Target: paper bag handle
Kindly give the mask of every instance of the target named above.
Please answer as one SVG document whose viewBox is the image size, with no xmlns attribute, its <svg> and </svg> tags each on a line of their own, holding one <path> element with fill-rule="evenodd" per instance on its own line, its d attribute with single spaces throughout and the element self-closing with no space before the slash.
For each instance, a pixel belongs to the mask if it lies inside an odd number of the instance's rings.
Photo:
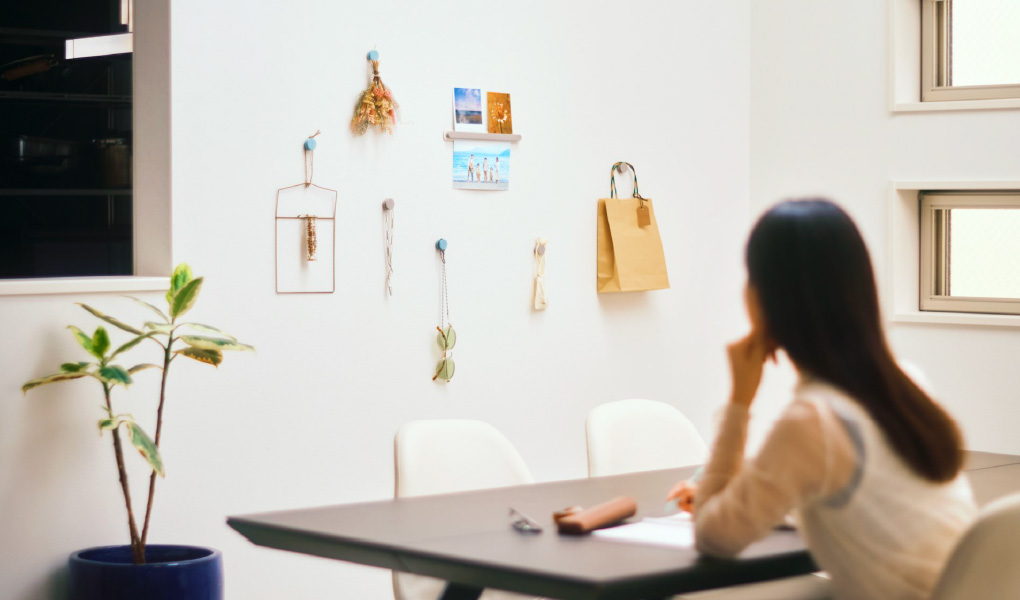
<svg viewBox="0 0 1020 600">
<path fill-rule="evenodd" d="M 620 161 L 622 162 L 616 162 L 611 168 L 611 191 L 610 198 L 617 198 L 617 190 L 615 180 L 615 174 L 621 165 L 626 165 L 631 171 L 633 178 L 633 187 L 632 196 L 637 199 L 641 200 L 640 205 L 644 206 L 644 200 L 639 192 L 638 181 L 635 168 L 630 163 Z"/>
</svg>

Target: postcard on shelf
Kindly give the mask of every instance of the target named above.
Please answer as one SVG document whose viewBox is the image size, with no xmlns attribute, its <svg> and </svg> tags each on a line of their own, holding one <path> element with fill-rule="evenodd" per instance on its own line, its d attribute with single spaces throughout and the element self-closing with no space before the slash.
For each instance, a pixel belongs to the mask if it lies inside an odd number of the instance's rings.
<svg viewBox="0 0 1020 600">
<path fill-rule="evenodd" d="M 491 190 L 508 190 L 510 179 L 510 142 L 466 140 L 454 140 L 453 153 L 453 189 Z"/>
<path fill-rule="evenodd" d="M 510 97 L 510 93 L 487 92 L 487 113 L 488 133 L 505 134 L 509 134 L 513 133 L 511 108 Z"/>
<path fill-rule="evenodd" d="M 474 88 L 454 88 L 454 131 L 463 132 L 476 132 L 485 133 L 486 129 L 484 121 L 484 114 L 482 104 L 481 90 Z"/>
</svg>

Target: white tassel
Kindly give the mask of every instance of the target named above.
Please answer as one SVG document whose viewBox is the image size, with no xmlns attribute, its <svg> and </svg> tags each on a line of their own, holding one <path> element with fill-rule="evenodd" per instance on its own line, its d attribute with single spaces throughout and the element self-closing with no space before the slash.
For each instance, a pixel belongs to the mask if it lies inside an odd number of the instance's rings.
<svg viewBox="0 0 1020 600">
<path fill-rule="evenodd" d="M 547 301 L 545 287 L 545 268 L 546 262 L 545 257 L 547 240 L 543 238 L 538 238 L 534 251 L 536 267 L 536 273 L 534 289 L 534 310 L 539 311 L 544 310 L 547 306 Z"/>
</svg>

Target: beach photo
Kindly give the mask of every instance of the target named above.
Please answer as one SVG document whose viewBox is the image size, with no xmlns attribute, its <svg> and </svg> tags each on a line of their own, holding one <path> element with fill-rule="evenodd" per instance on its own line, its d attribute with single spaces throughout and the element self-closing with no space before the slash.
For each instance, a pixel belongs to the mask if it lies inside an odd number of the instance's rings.
<svg viewBox="0 0 1020 600">
<path fill-rule="evenodd" d="M 481 90 L 476 88 L 454 88 L 454 131 L 485 132 L 485 128 L 482 101 Z"/>
<path fill-rule="evenodd" d="M 455 140 L 453 155 L 453 189 L 491 190 L 505 190 L 509 189 L 510 173 L 510 143 L 468 140 Z"/>
</svg>

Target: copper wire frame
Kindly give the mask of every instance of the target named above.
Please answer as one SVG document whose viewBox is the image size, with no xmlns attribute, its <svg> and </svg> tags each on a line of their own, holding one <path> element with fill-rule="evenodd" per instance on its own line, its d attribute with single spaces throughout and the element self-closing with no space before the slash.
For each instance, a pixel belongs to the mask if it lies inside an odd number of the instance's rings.
<svg viewBox="0 0 1020 600">
<path fill-rule="evenodd" d="M 297 187 L 313 187 L 333 193 L 332 216 L 328 217 L 315 216 L 317 220 L 330 221 L 332 229 L 332 246 L 330 258 L 332 262 L 331 289 L 327 291 L 280 291 L 279 287 L 278 234 L 279 223 L 274 229 L 274 271 L 276 282 L 276 293 L 281 294 L 295 293 L 300 294 L 322 294 L 335 292 L 335 273 L 336 269 L 335 260 L 336 232 L 335 219 L 338 194 L 337 190 L 325 187 L 312 183 L 301 183 L 281 188 L 276 191 L 276 211 L 275 220 L 305 220 L 305 216 L 279 216 L 279 206 L 280 192 Z"/>
</svg>

